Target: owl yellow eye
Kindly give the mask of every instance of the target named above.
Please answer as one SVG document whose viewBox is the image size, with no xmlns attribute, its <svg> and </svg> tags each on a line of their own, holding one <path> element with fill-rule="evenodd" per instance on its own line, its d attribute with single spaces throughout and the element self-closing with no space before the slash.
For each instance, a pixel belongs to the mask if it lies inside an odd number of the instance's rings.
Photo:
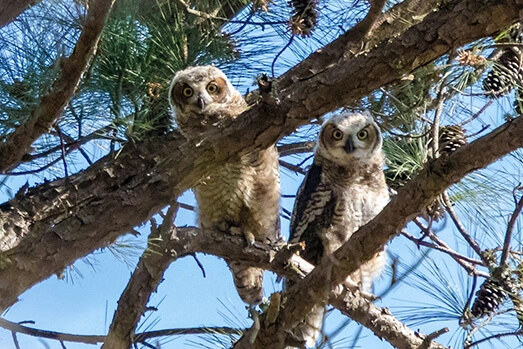
<svg viewBox="0 0 523 349">
<path fill-rule="evenodd" d="M 368 138 L 368 134 L 369 135 L 367 130 L 362 130 L 357 133 L 357 138 L 360 140 L 364 140 Z"/>
<path fill-rule="evenodd" d="M 194 93 L 192 88 L 188 87 L 185 87 L 182 91 L 183 95 L 186 97 L 191 97 L 193 94 Z"/>
<path fill-rule="evenodd" d="M 219 89 L 218 85 L 216 83 L 212 82 L 208 84 L 206 88 L 209 93 L 212 94 L 217 93 Z"/>
<path fill-rule="evenodd" d="M 343 137 L 343 132 L 338 129 L 335 129 L 332 133 L 332 138 L 335 140 L 341 140 Z"/>
</svg>

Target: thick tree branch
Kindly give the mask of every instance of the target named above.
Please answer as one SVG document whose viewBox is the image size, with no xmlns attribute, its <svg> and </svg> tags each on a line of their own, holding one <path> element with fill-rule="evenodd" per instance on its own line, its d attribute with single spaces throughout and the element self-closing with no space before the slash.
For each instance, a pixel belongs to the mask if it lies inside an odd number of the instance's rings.
<svg viewBox="0 0 523 349">
<path fill-rule="evenodd" d="M 210 254 L 231 260 L 240 260 L 273 271 L 279 275 L 298 282 L 314 268 L 311 264 L 293 253 L 298 247 L 285 245 L 265 246 L 257 248 L 245 249 L 245 242 L 243 237 L 226 235 L 219 232 L 205 231 L 195 228 L 189 227 L 185 228 L 176 228 L 175 238 L 169 242 L 166 248 L 169 252 L 168 257 L 173 260 L 198 252 Z M 329 301 L 343 313 L 364 325 L 380 337 L 390 342 L 398 348 L 411 348 L 421 345 L 426 336 L 410 329 L 384 309 L 376 306 L 360 296 L 345 290 L 341 293 L 329 292 L 330 296 Z M 432 343 L 426 348 L 441 349 L 445 347 L 436 343 Z M 236 347 L 242 347 L 241 340 Z M 243 338 L 247 338 L 249 333 L 247 332 Z M 251 348 L 249 343 L 244 347 Z M 270 325 L 263 321 L 263 325 Z M 265 340 L 272 338 L 265 336 Z M 271 330 L 275 328 L 266 327 Z"/>
<path fill-rule="evenodd" d="M 450 2 L 445 9 L 427 15 L 423 22 L 390 41 L 385 41 L 365 54 L 345 59 L 309 74 L 292 75 L 288 72 L 279 81 L 295 81 L 276 96 L 282 102 L 272 105 L 261 103 L 240 116 L 231 124 L 220 127 L 197 147 L 191 146 L 177 132 L 133 147 L 129 144 L 116 159 L 104 158 L 82 173 L 69 177 L 69 181 L 59 180 L 19 193 L 16 198 L 0 207 L 0 295 L 0 310 L 15 302 L 19 294 L 36 283 L 60 271 L 78 258 L 104 246 L 150 217 L 185 190 L 193 186 L 207 173 L 240 151 L 269 146 L 307 122 L 371 92 L 377 87 L 394 81 L 409 72 L 466 43 L 489 35 L 519 20 L 519 13 L 523 8 L 523 2 L 514 0 L 479 2 L 471 0 Z M 304 62 L 320 64 L 321 57 L 313 55 Z M 486 154 L 496 149 L 484 149 Z M 513 126 L 522 122 L 515 120 Z"/>
<path fill-rule="evenodd" d="M 51 126 L 60 115 L 72 96 L 81 79 L 91 57 L 95 51 L 103 28 L 114 1 L 94 0 L 90 2 L 89 11 L 81 34 L 70 57 L 65 59 L 61 63 L 61 72 L 51 87 L 50 91 L 43 96 L 39 105 L 34 109 L 26 122 L 15 130 L 5 141 L 0 144 L 0 173 L 4 173 L 19 163 L 24 155 L 29 152 L 31 146 L 36 139 L 48 131 Z"/>
<path fill-rule="evenodd" d="M 42 0 L 0 0 L 0 28 L 1 28 L 8 24 L 12 21 L 28 8 L 36 4 Z"/>
<path fill-rule="evenodd" d="M 168 252 L 167 245 L 171 239 L 171 235 L 174 228 L 174 219 L 176 212 L 176 208 L 171 206 L 165 216 L 161 225 L 157 227 L 155 222 L 151 220 L 151 233 L 148 240 L 148 245 L 141 258 L 118 302 L 118 306 L 113 318 L 108 334 L 102 348 L 111 349 L 128 349 L 134 341 L 134 333 L 139 320 L 144 313 L 151 294 L 155 291 L 163 278 L 165 272 L 172 260 Z"/>
<path fill-rule="evenodd" d="M 307 79 L 320 72 L 326 67 L 337 62 L 344 57 L 346 59 L 387 39 L 398 36 L 410 27 L 420 23 L 424 15 L 436 9 L 438 5 L 439 1 L 435 0 L 419 1 L 421 0 L 406 0 L 397 4 L 389 10 L 376 17 L 376 13 L 371 13 L 367 16 L 365 21 L 362 21 L 335 41 L 310 55 L 307 59 L 303 61 L 294 67 L 279 80 L 279 89 L 287 88 L 299 79 Z M 372 36 L 366 37 L 370 30 L 372 32 Z M 375 6 L 374 11 L 379 7 Z"/>
</svg>

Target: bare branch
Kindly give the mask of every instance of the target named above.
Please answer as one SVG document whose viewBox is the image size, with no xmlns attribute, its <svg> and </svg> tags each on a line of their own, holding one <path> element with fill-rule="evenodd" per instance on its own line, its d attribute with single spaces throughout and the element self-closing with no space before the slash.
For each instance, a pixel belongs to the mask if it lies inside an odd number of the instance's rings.
<svg viewBox="0 0 523 349">
<path fill-rule="evenodd" d="M 500 260 L 500 266 L 505 266 L 510 250 L 510 245 L 512 237 L 513 230 L 517 219 L 523 208 L 523 195 L 518 201 L 509 221 L 506 232 L 504 242 L 502 253 Z"/>
<path fill-rule="evenodd" d="M 316 141 L 303 141 L 305 142 L 300 142 L 280 145 L 277 147 L 280 157 L 291 155 L 304 153 L 311 152 L 313 151 L 315 146 L 316 146 Z"/>
<path fill-rule="evenodd" d="M 167 246 L 170 240 L 176 237 L 171 234 L 175 231 L 174 222 L 174 218 L 177 210 L 177 206 L 171 206 L 163 219 L 162 223 L 158 228 L 153 222 L 151 228 L 151 233 L 148 240 L 148 245 L 141 258 L 118 302 L 118 306 L 109 329 L 109 332 L 102 348 L 117 349 L 128 349 L 134 341 L 134 332 L 140 318 L 144 313 L 151 294 L 155 291 L 162 280 L 165 271 L 173 260 Z"/>
<path fill-rule="evenodd" d="M 488 277 L 488 274 L 479 271 L 475 268 L 470 264 L 483 265 L 482 261 L 478 260 L 462 255 L 448 247 L 445 243 L 441 244 L 436 244 L 430 243 L 414 237 L 406 231 L 402 229 L 401 234 L 408 239 L 419 245 L 431 248 L 440 251 L 449 255 L 454 259 L 470 274 L 478 275 Z"/>
<path fill-rule="evenodd" d="M 106 335 L 81 335 L 37 329 L 9 321 L 3 318 L 0 318 L 0 327 L 10 331 L 14 334 L 18 333 L 40 338 L 43 338 L 55 340 L 62 342 L 71 342 L 89 344 L 94 344 L 103 343 L 106 339 Z M 149 331 L 136 334 L 135 341 L 139 343 L 148 339 L 156 338 L 160 337 L 178 335 L 209 334 L 236 334 L 241 333 L 242 329 L 227 327 L 197 327 L 195 328 L 178 328 Z"/>
<path fill-rule="evenodd" d="M 5 320 L 7 319 L 0 318 L 0 327 L 11 331 L 14 333 L 19 333 L 37 337 L 70 342 L 76 342 L 90 344 L 95 344 L 103 342 L 106 336 L 92 335 L 80 335 L 63 333 L 59 332 L 36 329 L 24 326 L 20 324 L 15 323 Z"/>
<path fill-rule="evenodd" d="M 458 216 L 453 208 L 451 201 L 446 192 L 442 193 L 442 199 L 446 210 L 449 214 L 456 227 L 462 236 L 465 240 L 482 260 L 485 266 L 490 264 L 488 260 L 483 253 L 479 245 L 471 236 L 467 231 L 461 222 Z"/>
<path fill-rule="evenodd" d="M 51 126 L 60 115 L 76 89 L 92 55 L 95 51 L 106 19 L 115 0 L 94 0 L 90 2 L 89 11 L 81 34 L 70 57 L 62 60 L 60 74 L 51 87 L 48 93 L 43 96 L 40 103 L 32 112 L 28 120 L 14 131 L 5 141 L 0 144 L 0 152 L 2 156 L 0 160 L 0 173 L 4 173 L 17 165 L 25 154 L 29 152 L 31 146 L 36 139 L 48 131 Z"/>
<path fill-rule="evenodd" d="M 306 174 L 306 170 L 305 170 L 298 165 L 295 165 L 282 160 L 279 160 L 279 164 L 280 166 L 289 170 L 303 175 Z"/>
<path fill-rule="evenodd" d="M 512 0 L 497 0 L 484 3 L 471 0 L 456 0 L 445 4 L 444 9 L 428 14 L 421 24 L 363 54 L 326 66 L 321 55 L 312 55 L 291 71 L 280 78 L 285 87 L 278 93 L 279 105 L 261 104 L 254 106 L 231 122 L 217 127 L 196 147 L 190 144 L 177 132 L 137 145 L 128 144 L 115 159 L 109 156 L 92 165 L 88 170 L 70 177 L 68 184 L 61 179 L 40 186 L 21 194 L 8 203 L 1 205 L 0 220 L 3 234 L 0 243 L 4 268 L 0 270 L 0 309 L 4 309 L 15 302 L 19 294 L 36 283 L 61 270 L 78 258 L 112 242 L 118 237 L 144 221 L 225 161 L 239 152 L 268 147 L 300 126 L 355 99 L 361 98 L 378 87 L 396 80 L 407 73 L 466 43 L 491 34 L 518 20 L 523 3 L 516 3 Z M 457 166 L 453 162 L 445 169 L 441 161 L 422 174 L 428 177 L 434 171 L 458 180 L 467 171 L 472 171 L 489 163 L 520 146 L 523 123 L 522 118 L 517 118 L 486 136 L 494 145 L 479 148 L 480 160 L 475 152 L 469 153 L 464 149 L 479 150 L 466 146 L 456 151 L 449 159 L 463 159 L 463 165 Z M 408 211 L 398 210 L 390 222 L 409 218 Z M 308 63 L 320 69 L 303 71 Z M 420 198 L 420 192 L 417 188 L 411 196 Z M 425 195 L 435 193 L 437 188 L 431 188 Z M 423 188 L 427 188 L 425 184 L 413 180 Z M 468 159 L 462 156 L 464 151 Z"/>
</svg>

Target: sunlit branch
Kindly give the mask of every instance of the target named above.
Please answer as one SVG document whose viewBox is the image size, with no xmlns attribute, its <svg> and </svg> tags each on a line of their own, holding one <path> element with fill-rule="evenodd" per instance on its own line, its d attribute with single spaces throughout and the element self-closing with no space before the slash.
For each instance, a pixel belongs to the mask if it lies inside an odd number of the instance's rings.
<svg viewBox="0 0 523 349">
<path fill-rule="evenodd" d="M 15 334 L 17 333 L 31 336 L 59 341 L 80 343 L 87 344 L 94 344 L 103 343 L 106 339 L 106 335 L 82 335 L 38 329 L 29 327 L 0 318 L 0 327 L 10 331 Z M 244 329 L 233 328 L 229 327 L 211 327 L 180 328 L 166 329 L 142 332 L 135 335 L 135 342 L 140 343 L 145 340 L 155 338 L 168 336 L 183 335 L 208 334 L 221 334 L 225 335 L 240 334 Z"/>
</svg>

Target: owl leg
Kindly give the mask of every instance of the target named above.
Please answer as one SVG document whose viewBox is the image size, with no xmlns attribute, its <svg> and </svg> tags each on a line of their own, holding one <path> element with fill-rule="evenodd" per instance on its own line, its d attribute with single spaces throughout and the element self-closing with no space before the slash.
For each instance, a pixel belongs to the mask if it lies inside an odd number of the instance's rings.
<svg viewBox="0 0 523 349">
<path fill-rule="evenodd" d="M 250 229 L 246 227 L 244 227 L 236 226 L 225 221 L 223 221 L 215 227 L 219 230 L 224 233 L 227 233 L 234 236 L 241 236 L 243 235 L 247 243 L 247 247 L 252 247 L 254 243 L 255 239 L 254 235 Z"/>
<path fill-rule="evenodd" d="M 255 245 L 255 237 L 251 230 L 252 229 L 250 229 L 246 227 L 232 227 L 232 225 L 229 229 L 231 235 L 243 235 L 246 241 L 247 245 L 247 247 L 251 247 Z"/>
<path fill-rule="evenodd" d="M 352 292 L 357 293 L 361 296 L 369 301 L 374 301 L 379 298 L 373 294 L 362 290 L 359 284 L 354 281 L 349 277 L 344 281 L 343 286 L 344 286 Z"/>
</svg>

